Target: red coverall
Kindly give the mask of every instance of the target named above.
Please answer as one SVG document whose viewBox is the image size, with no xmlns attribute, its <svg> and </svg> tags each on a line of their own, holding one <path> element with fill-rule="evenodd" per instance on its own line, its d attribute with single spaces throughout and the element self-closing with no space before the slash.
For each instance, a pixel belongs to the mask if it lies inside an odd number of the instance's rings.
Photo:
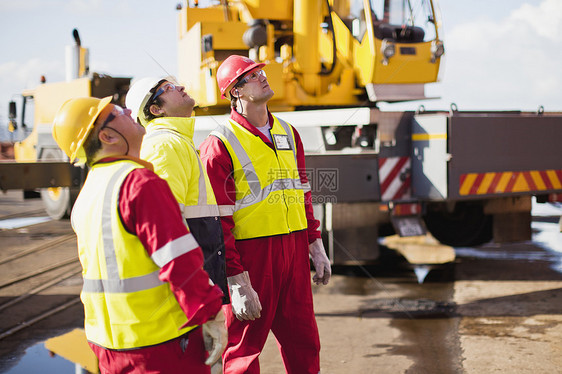
<svg viewBox="0 0 562 374">
<path fill-rule="evenodd" d="M 274 333 L 280 350 L 287 373 L 318 373 L 320 344 L 313 308 L 308 245 L 320 237 L 319 222 L 314 217 L 311 202 L 311 192 L 306 192 L 305 197 L 305 207 L 308 224 L 308 229 L 288 234 L 235 241 L 231 230 L 235 225 L 232 216 L 221 216 L 226 250 L 226 267 L 227 277 L 248 271 L 252 286 L 258 295 L 262 306 L 261 317 L 253 321 L 239 321 L 232 312 L 230 304 L 224 306 L 228 331 L 228 344 L 223 355 L 223 369 L 225 374 L 238 373 L 260 373 L 258 357 L 262 350 L 270 330 Z M 235 205 L 235 185 L 231 175 L 233 167 L 228 151 L 220 139 L 210 135 L 200 147 L 201 158 L 206 167 L 209 178 L 214 190 L 218 205 Z M 274 149 L 272 142 L 242 116 L 233 110 L 230 117 Z M 299 134 L 294 130 L 297 153 L 297 161 L 301 182 L 306 183 L 304 150 Z M 273 119 L 269 113 L 269 123 L 273 124 Z"/>
<path fill-rule="evenodd" d="M 121 187 L 119 199 L 119 211 L 124 225 L 127 230 L 139 237 L 149 255 L 171 241 L 188 233 L 176 201 L 166 182 L 152 171 L 152 165 L 134 157 L 135 161 L 147 167 L 133 170 L 126 178 Z M 101 373 L 136 373 L 140 374 L 153 373 L 186 373 L 206 374 L 210 373 L 210 367 L 204 364 L 208 355 L 204 347 L 201 328 L 196 328 L 183 336 L 158 345 L 130 350 L 111 350 L 89 343 L 98 358 Z M 193 250 L 173 260 L 160 269 L 159 279 L 168 282 L 180 306 L 188 318 L 189 326 L 203 324 L 218 312 L 222 303 L 222 293 L 217 286 L 210 287 L 208 275 L 203 269 L 203 256 L 201 250 Z M 109 162 L 117 158 L 107 158 L 98 162 Z"/>
</svg>

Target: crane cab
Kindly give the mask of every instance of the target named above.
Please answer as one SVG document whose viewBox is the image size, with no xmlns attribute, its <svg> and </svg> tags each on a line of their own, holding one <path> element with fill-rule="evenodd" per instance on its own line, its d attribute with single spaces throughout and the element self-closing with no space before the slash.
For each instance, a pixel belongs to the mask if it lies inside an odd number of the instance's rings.
<svg viewBox="0 0 562 374">
<path fill-rule="evenodd" d="M 441 56 L 444 52 L 443 42 L 440 38 L 440 17 L 436 1 L 426 0 L 353 0 L 346 6 L 347 1 L 334 0 L 334 11 L 349 30 L 354 40 L 353 59 L 358 83 L 366 89 L 370 101 L 400 101 L 424 99 L 424 84 L 437 82 Z"/>
</svg>

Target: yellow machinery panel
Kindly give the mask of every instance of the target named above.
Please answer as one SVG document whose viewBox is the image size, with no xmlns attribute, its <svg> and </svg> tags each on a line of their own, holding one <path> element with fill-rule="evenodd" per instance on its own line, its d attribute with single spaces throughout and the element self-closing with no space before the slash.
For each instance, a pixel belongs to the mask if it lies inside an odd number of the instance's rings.
<svg viewBox="0 0 562 374">
<path fill-rule="evenodd" d="M 201 36 L 209 35 L 213 35 L 213 49 L 224 50 L 242 50 L 248 47 L 242 42 L 242 37 L 248 26 L 240 22 L 206 22 L 201 22 Z"/>
<path fill-rule="evenodd" d="M 14 144 L 14 155 L 16 160 L 20 162 L 36 161 L 37 157 L 36 147 L 38 130 L 40 126 L 51 126 L 57 111 L 64 102 L 75 97 L 86 97 L 91 96 L 91 82 L 89 78 L 81 78 L 68 82 L 61 82 L 44 84 L 37 87 L 34 90 L 26 91 L 25 95 L 29 99 L 33 98 L 34 106 L 34 121 L 32 133 L 27 138 L 20 142 Z"/>
<path fill-rule="evenodd" d="M 223 7 L 212 7 L 204 8 L 195 7 L 191 8 L 186 8 L 181 11 L 179 15 L 178 25 L 180 39 L 184 33 L 190 30 L 196 23 L 204 21 L 209 22 L 226 22 L 229 20 L 235 19 L 238 17 L 236 8 L 228 8 L 226 15 Z"/>
<path fill-rule="evenodd" d="M 245 5 L 244 6 L 253 19 L 263 19 L 286 20 L 292 20 L 293 12 L 293 1 L 283 0 L 277 0 L 273 1 L 269 0 L 243 0 L 239 2 Z"/>
<path fill-rule="evenodd" d="M 79 97 L 86 97 L 91 95 L 91 82 L 89 78 L 82 78 L 67 82 L 63 82 L 51 83 L 38 86 L 35 90 L 34 96 L 35 106 L 35 126 L 42 124 L 52 124 L 58 109 L 64 102 L 72 98 Z"/>
<path fill-rule="evenodd" d="M 395 55 L 385 61 L 384 57 L 381 52 L 383 41 L 375 39 L 375 51 L 380 51 L 370 59 L 366 57 L 373 56 L 369 44 L 365 39 L 355 50 L 355 59 L 359 62 L 358 67 L 358 77 L 361 85 L 365 85 L 369 83 L 384 84 L 417 83 L 430 83 L 436 81 L 439 69 L 439 59 L 435 62 L 431 62 L 431 42 L 417 43 L 415 45 L 407 43 L 393 43 Z"/>
<path fill-rule="evenodd" d="M 188 91 L 200 106 L 211 106 L 220 105 L 220 95 L 216 81 L 216 69 L 219 65 L 215 61 L 215 56 L 218 51 L 226 50 L 235 53 L 243 51 L 247 48 L 242 41 L 242 36 L 247 26 L 240 22 L 233 22 L 200 21 L 193 24 L 190 30 L 182 35 L 178 43 L 178 80 L 185 85 Z M 212 36 L 212 51 L 208 52 L 203 50 L 202 41 L 207 36 Z M 200 11 L 199 15 L 203 15 Z"/>
<path fill-rule="evenodd" d="M 411 44 L 399 43 L 395 44 L 396 55 L 394 56 L 385 64 L 383 58 L 374 59 L 375 66 L 375 75 L 372 81 L 381 84 L 404 83 L 429 83 L 437 81 L 439 62 L 431 63 L 431 42 L 426 42 L 412 46 Z M 382 41 L 377 40 L 375 44 L 379 51 L 381 49 Z"/>
</svg>

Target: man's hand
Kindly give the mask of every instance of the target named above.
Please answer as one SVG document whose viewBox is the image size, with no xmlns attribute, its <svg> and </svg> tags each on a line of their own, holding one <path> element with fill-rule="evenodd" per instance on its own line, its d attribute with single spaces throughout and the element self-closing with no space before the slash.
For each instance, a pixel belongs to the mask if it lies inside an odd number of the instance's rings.
<svg viewBox="0 0 562 374">
<path fill-rule="evenodd" d="M 317 273 L 313 276 L 313 280 L 317 285 L 323 283 L 321 284 L 327 285 L 330 279 L 331 275 L 331 269 L 330 262 L 327 256 L 321 239 L 320 238 L 315 241 L 309 245 L 309 253 Z"/>
<path fill-rule="evenodd" d="M 219 360 L 227 344 L 228 337 L 225 322 L 225 317 L 222 308 L 217 314 L 214 320 L 210 320 L 203 324 L 202 327 L 205 349 L 209 352 L 209 356 L 205 362 L 205 364 L 211 366 Z"/>
<path fill-rule="evenodd" d="M 239 321 L 250 320 L 254 320 L 261 317 L 261 313 L 262 307 L 258 295 L 252 287 L 251 284 L 248 272 L 244 271 L 245 272 L 227 278 L 228 284 L 230 290 L 232 310 L 236 317 Z"/>
</svg>

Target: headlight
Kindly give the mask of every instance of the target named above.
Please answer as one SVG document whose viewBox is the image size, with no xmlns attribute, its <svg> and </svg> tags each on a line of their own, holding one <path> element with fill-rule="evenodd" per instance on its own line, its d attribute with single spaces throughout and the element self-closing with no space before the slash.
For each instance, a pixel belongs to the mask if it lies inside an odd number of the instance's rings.
<svg viewBox="0 0 562 374">
<path fill-rule="evenodd" d="M 383 65 L 387 65 L 388 63 L 388 59 L 395 55 L 395 46 L 393 43 L 386 39 L 385 38 L 382 42 L 381 47 L 381 52 L 383 56 L 383 62 L 382 60 Z"/>
</svg>

